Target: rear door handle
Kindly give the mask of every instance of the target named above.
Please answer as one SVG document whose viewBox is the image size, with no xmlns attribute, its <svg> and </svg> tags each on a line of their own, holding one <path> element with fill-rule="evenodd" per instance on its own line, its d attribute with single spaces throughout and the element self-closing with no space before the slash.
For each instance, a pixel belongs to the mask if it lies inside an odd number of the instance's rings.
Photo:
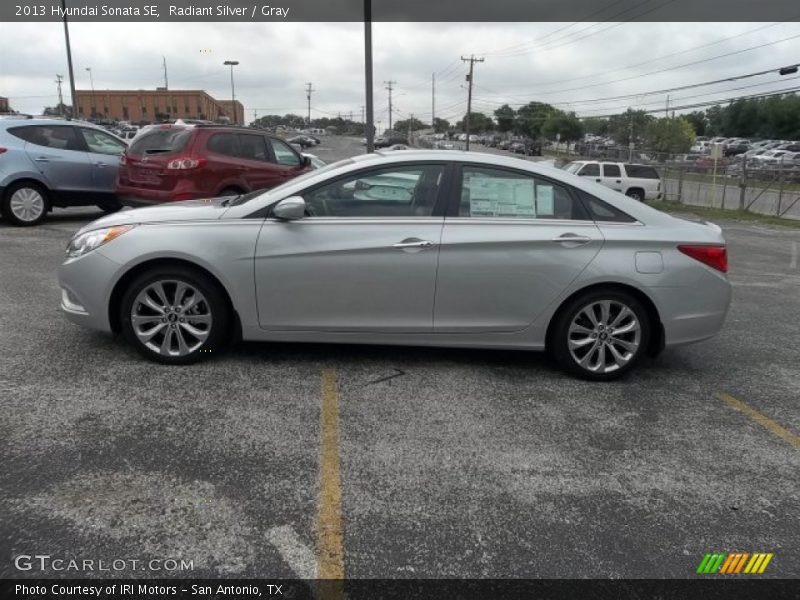
<svg viewBox="0 0 800 600">
<path fill-rule="evenodd" d="M 96 162 L 92 164 L 97 167 L 104 168 L 109 165 L 105 164 L 107 163 L 100 162 Z"/>
<path fill-rule="evenodd" d="M 50 162 L 50 158 L 41 156 L 34 159 L 37 162 L 42 162 L 47 163 L 45 162 Z"/>
<path fill-rule="evenodd" d="M 600 182 L 602 181 L 599 177 L 598 179 L 597 177 L 596 182 Z"/>
<path fill-rule="evenodd" d="M 551 240 L 552 242 L 561 243 L 567 243 L 581 245 L 588 243 L 592 241 L 591 237 L 569 233 L 562 234 L 564 235 L 556 237 Z"/>
<path fill-rule="evenodd" d="M 434 242 L 426 240 L 421 240 L 414 238 L 410 238 L 401 242 L 393 244 L 393 247 L 397 249 L 412 249 L 416 248 L 421 249 L 429 248 L 435 246 Z"/>
</svg>

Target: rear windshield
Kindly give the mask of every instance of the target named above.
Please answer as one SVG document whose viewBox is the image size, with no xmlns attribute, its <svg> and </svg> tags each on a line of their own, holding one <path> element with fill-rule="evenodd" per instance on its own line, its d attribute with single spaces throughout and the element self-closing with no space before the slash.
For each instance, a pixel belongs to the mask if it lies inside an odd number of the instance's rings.
<svg viewBox="0 0 800 600">
<path fill-rule="evenodd" d="M 132 141 L 127 153 L 131 155 L 156 154 L 168 154 L 181 151 L 186 145 L 191 135 L 191 131 L 187 129 L 156 129 L 141 134 Z"/>
<path fill-rule="evenodd" d="M 660 179 L 658 172 L 653 167 L 642 165 L 625 164 L 625 167 L 628 177 L 635 178 Z"/>
</svg>

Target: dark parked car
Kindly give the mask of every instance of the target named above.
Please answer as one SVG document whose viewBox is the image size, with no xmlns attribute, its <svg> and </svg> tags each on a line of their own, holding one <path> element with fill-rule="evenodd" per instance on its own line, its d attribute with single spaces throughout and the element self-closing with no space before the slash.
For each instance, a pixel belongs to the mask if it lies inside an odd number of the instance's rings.
<svg viewBox="0 0 800 600">
<path fill-rule="evenodd" d="M 374 144 L 375 148 L 384 148 L 398 144 L 409 145 L 409 142 L 407 138 L 402 136 L 396 135 L 392 135 L 388 136 L 381 136 L 375 139 Z"/>
<path fill-rule="evenodd" d="M 23 226 L 39 224 L 53 207 L 86 206 L 96 205 L 106 212 L 112 212 L 122 207 L 113 193 L 120 155 L 127 147 L 124 141 L 100 128 L 82 121 L 69 121 L 50 119 L 1 119 L 0 124 L 0 212 L 11 224 Z"/>
<path fill-rule="evenodd" d="M 295 144 L 300 146 L 304 149 L 318 144 L 319 142 L 309 136 L 305 135 L 299 135 L 288 139 L 287 141 L 292 144 Z"/>
<path fill-rule="evenodd" d="M 140 134 L 121 157 L 116 190 L 121 200 L 127 204 L 153 203 L 241 194 L 255 190 L 272 188 L 311 169 L 310 160 L 297 152 L 284 141 L 258 130 L 223 126 L 185 126 L 163 125 Z"/>
</svg>

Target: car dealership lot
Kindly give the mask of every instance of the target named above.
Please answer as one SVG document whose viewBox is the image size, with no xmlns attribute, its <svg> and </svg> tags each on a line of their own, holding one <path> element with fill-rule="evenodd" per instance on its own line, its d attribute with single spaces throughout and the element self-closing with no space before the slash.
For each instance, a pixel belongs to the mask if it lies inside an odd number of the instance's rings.
<svg viewBox="0 0 800 600">
<path fill-rule="evenodd" d="M 300 577 L 343 572 L 348 577 L 691 577 L 706 551 L 774 552 L 765 575 L 795 577 L 800 563 L 798 513 L 800 349 L 798 248 L 800 232 L 738 222 L 721 223 L 729 244 L 734 300 L 722 334 L 703 344 L 668 351 L 620 383 L 594 384 L 565 377 L 541 354 L 499 351 L 245 343 L 213 361 L 188 367 L 167 367 L 144 361 L 119 339 L 72 326 L 59 313 L 56 271 L 71 233 L 100 213 L 92 208 L 58 211 L 41 227 L 15 228 L 0 220 L 0 398 L 4 417 L 0 423 L 0 539 L 2 576 L 38 576 L 40 570 L 18 571 L 12 557 L 38 554 L 67 559 L 130 560 L 119 575 Z M 327 162 L 364 150 L 356 139 L 327 138 L 312 151 Z M 165 571 L 151 560 L 193 561 L 194 571 Z"/>
</svg>

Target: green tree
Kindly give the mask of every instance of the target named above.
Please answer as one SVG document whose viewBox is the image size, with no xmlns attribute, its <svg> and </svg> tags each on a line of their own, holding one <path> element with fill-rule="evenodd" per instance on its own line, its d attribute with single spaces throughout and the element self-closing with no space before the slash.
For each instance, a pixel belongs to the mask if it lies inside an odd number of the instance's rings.
<svg viewBox="0 0 800 600">
<path fill-rule="evenodd" d="M 492 119 L 483 113 L 475 112 L 469 113 L 470 121 L 470 134 L 474 134 L 492 130 L 495 125 Z M 463 132 L 466 132 L 466 113 L 464 119 L 456 123 L 456 129 Z"/>
<path fill-rule="evenodd" d="M 667 153 L 680 153 L 687 152 L 695 142 L 695 137 L 694 129 L 688 119 L 681 117 L 672 118 L 661 118 L 650 122 L 647 126 L 645 133 L 645 140 L 647 149 Z"/>
<path fill-rule="evenodd" d="M 406 133 L 410 130 L 413 131 L 417 131 L 423 129 L 429 128 L 429 126 L 418 119 L 414 118 L 408 118 L 410 119 L 400 120 L 393 124 L 395 130 L 402 133 Z"/>
<path fill-rule="evenodd" d="M 72 107 L 61 103 L 53 107 L 45 107 L 43 110 L 43 116 L 59 116 L 63 115 L 68 118 L 72 118 Z"/>
<path fill-rule="evenodd" d="M 446 133 L 450 127 L 450 123 L 446 120 L 438 117 L 433 119 L 433 126 L 435 133 Z"/>
<path fill-rule="evenodd" d="M 546 120 L 541 127 L 541 132 L 543 136 L 554 141 L 557 137 L 562 141 L 568 143 L 580 139 L 583 134 L 583 128 L 582 124 L 574 112 L 567 113 L 557 110 L 548 115 Z"/>
<path fill-rule="evenodd" d="M 609 126 L 609 122 L 607 119 L 596 117 L 587 117 L 582 120 L 583 129 L 585 133 L 603 136 L 608 134 Z"/>
<path fill-rule="evenodd" d="M 516 113 L 508 104 L 505 104 L 494 111 L 494 115 L 497 122 L 497 127 L 500 132 L 507 132 L 513 130 Z"/>
<path fill-rule="evenodd" d="M 541 130 L 542 126 L 550 114 L 556 110 L 551 105 L 533 101 L 521 107 L 517 110 L 514 128 L 514 132 L 536 138 L 541 137 Z"/>
<path fill-rule="evenodd" d="M 629 108 L 626 112 L 609 118 L 609 124 L 608 133 L 618 145 L 627 145 L 632 141 L 638 144 L 644 139 L 646 129 L 650 122 L 654 121 L 654 117 L 641 110 L 634 110 Z"/>
<path fill-rule="evenodd" d="M 697 136 L 706 136 L 706 131 L 709 127 L 709 122 L 704 111 L 695 111 L 685 116 L 692 126 Z"/>
</svg>

